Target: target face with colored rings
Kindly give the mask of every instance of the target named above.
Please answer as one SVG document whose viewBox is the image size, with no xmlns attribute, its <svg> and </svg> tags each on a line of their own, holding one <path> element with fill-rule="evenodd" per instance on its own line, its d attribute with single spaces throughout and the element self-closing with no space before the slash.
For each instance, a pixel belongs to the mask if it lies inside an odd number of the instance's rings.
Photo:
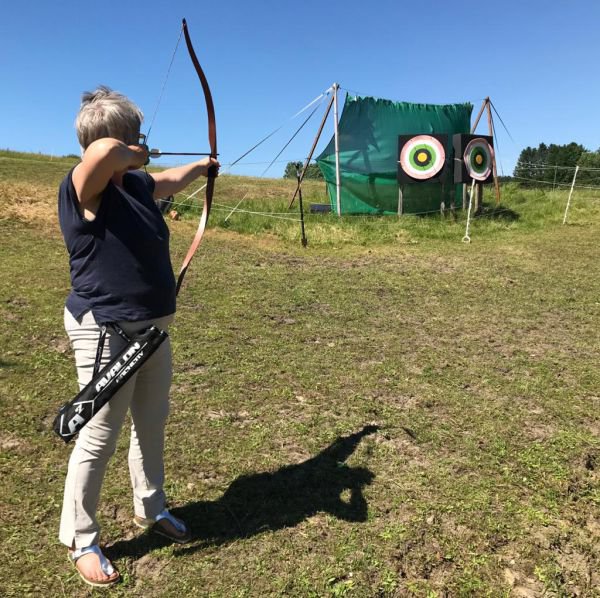
<svg viewBox="0 0 600 598">
<path fill-rule="evenodd" d="M 489 178 L 492 172 L 493 158 L 493 148 L 485 139 L 477 138 L 470 141 L 466 146 L 463 157 L 466 170 L 471 178 L 477 181 L 484 181 Z"/>
<path fill-rule="evenodd" d="M 400 160 L 400 164 L 405 173 L 414 179 L 425 180 L 433 177 L 439 173 L 444 166 L 446 154 L 445 149 L 441 142 L 437 139 L 428 135 L 417 135 L 409 140 L 401 149 Z"/>
</svg>

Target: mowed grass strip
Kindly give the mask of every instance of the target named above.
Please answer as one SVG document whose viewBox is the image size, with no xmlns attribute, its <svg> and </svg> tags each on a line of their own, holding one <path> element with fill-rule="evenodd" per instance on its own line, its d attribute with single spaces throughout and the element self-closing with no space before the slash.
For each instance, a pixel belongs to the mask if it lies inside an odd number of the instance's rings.
<svg viewBox="0 0 600 598">
<path fill-rule="evenodd" d="M 566 197 L 512 189 L 518 219 L 476 221 L 472 245 L 461 244 L 463 222 L 410 218 L 393 228 L 389 219 L 360 219 L 370 227 L 365 233 L 351 218 L 320 220 L 324 235 L 303 250 L 292 235 L 211 228 L 186 278 L 173 331 L 175 370 L 167 449 L 167 489 L 174 511 L 192 522 L 195 541 L 186 547 L 171 547 L 134 529 L 126 459 L 128 433 L 125 429 L 105 482 L 100 510 L 104 543 L 125 578 L 114 595 L 167 596 L 477 596 L 598 595 L 600 563 L 599 341 L 598 214 L 591 208 L 573 212 L 573 225 L 560 226 Z M 56 537 L 68 450 L 49 429 L 57 407 L 76 392 L 73 360 L 62 326 L 62 308 L 69 287 L 67 257 L 52 214 L 56 195 L 47 193 L 48 219 L 31 219 L 14 214 L 0 222 L 2 343 L 0 377 L 0 588 L 2 595 L 90 595 L 68 564 Z M 16 166 L 12 180 L 2 174 L 1 206 L 13 203 L 5 189 L 28 183 L 43 196 L 56 180 L 27 181 Z M 191 239 L 194 221 L 171 222 L 175 266 Z M 332 243 L 325 234 L 329 225 L 349 235 Z"/>
</svg>

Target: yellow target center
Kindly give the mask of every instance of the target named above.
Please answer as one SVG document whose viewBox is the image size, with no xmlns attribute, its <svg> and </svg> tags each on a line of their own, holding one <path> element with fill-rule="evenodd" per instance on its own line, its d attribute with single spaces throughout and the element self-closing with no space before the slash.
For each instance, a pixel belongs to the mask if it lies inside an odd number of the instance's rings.
<svg viewBox="0 0 600 598">
<path fill-rule="evenodd" d="M 483 156 L 480 154 L 478 154 L 475 158 L 475 163 L 476 161 L 477 165 L 481 165 L 483 162 Z"/>
<path fill-rule="evenodd" d="M 427 158 L 427 153 L 425 152 L 419 152 L 417 155 L 417 160 L 419 163 L 423 163 L 426 162 Z"/>
</svg>

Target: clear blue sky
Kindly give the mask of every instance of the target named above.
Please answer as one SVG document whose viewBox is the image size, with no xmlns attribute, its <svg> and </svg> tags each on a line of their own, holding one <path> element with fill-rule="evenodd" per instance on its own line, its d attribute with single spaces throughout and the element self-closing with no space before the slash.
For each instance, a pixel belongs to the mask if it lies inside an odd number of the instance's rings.
<svg viewBox="0 0 600 598">
<path fill-rule="evenodd" d="M 194 45 L 207 75 L 215 101 L 221 162 L 231 162 L 333 83 L 362 94 L 397 100 L 433 103 L 473 102 L 476 109 L 489 94 L 513 137 L 512 142 L 497 121 L 498 153 L 504 172 L 509 175 L 523 146 L 576 141 L 593 150 L 600 148 L 599 91 L 600 2 L 596 0 L 546 0 L 473 3 L 465 1 L 417 3 L 394 0 L 229 1 L 209 2 L 187 1 L 106 2 L 23 0 L 4 3 L 0 25 L 0 148 L 58 154 L 79 153 L 73 125 L 82 92 L 104 83 L 126 94 L 140 106 L 149 120 L 153 113 L 180 28 L 180 19 L 186 16 Z M 152 132 L 150 145 L 166 151 L 207 151 L 205 103 L 183 42 L 179 48 Z M 279 159 L 284 161 L 305 159 L 319 123 L 320 111 Z M 246 161 L 269 163 L 301 122 L 297 118 Z M 235 174 L 261 174 L 266 163 L 235 168 Z M 276 164 L 266 176 L 281 176 L 285 164 Z M 324 147 L 333 129 L 329 123 L 319 147 Z"/>
</svg>

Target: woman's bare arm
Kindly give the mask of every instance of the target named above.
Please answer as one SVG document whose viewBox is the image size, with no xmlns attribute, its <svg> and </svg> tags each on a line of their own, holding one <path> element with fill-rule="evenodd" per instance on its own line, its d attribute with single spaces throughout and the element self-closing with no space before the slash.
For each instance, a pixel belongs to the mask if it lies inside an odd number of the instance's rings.
<svg viewBox="0 0 600 598">
<path fill-rule="evenodd" d="M 81 211 L 85 218 L 93 219 L 99 207 L 102 193 L 112 178 L 121 175 L 126 171 L 139 168 L 144 165 L 148 157 L 148 152 L 146 146 L 134 145 L 128 146 L 122 142 L 111 138 L 102 138 L 90 144 L 83 156 L 81 163 L 75 167 L 72 177 L 73 184 L 81 207 Z"/>
<path fill-rule="evenodd" d="M 154 198 L 159 199 L 174 195 L 182 190 L 199 177 L 202 176 L 207 176 L 210 167 L 215 166 L 218 171 L 219 163 L 215 158 L 205 158 L 205 159 L 183 166 L 171 168 L 161 172 L 150 173 L 155 182 Z"/>
</svg>

